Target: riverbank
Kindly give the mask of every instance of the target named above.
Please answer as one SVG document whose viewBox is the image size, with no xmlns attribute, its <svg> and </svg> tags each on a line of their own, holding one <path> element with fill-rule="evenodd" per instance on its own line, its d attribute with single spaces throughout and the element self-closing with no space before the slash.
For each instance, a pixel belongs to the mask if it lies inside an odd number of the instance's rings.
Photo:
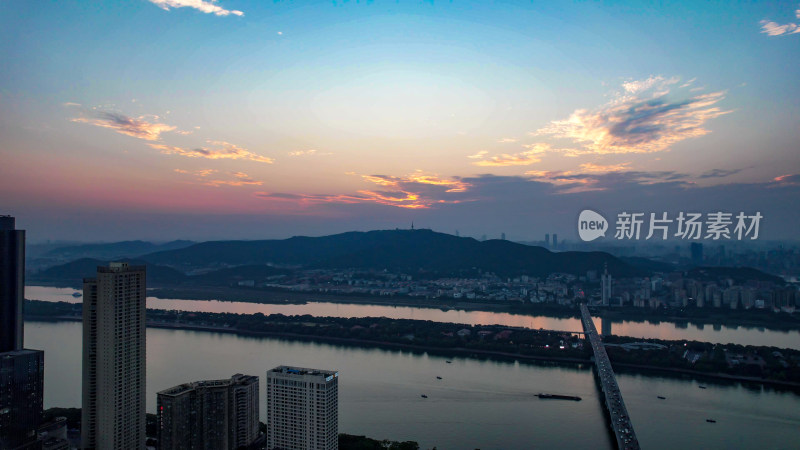
<svg viewBox="0 0 800 450">
<path fill-rule="evenodd" d="M 339 337 L 287 332 L 243 330 L 235 327 L 181 323 L 173 323 L 147 320 L 147 328 L 171 329 L 232 334 L 243 336 L 272 338 L 329 343 L 360 347 L 379 348 L 394 350 L 404 350 L 449 356 L 478 357 L 479 356 L 504 360 L 536 361 L 575 364 L 582 364 L 591 363 L 591 359 L 587 357 L 562 357 L 547 355 L 536 355 L 458 347 L 439 347 L 387 341 Z M 30 321 L 55 322 L 61 321 L 82 322 L 82 318 L 78 316 L 65 315 L 61 316 L 32 316 L 26 315 L 25 320 Z"/>
<path fill-rule="evenodd" d="M 581 318 L 578 307 L 545 303 L 531 303 L 511 302 L 497 303 L 458 301 L 451 299 L 416 298 L 404 296 L 360 296 L 324 293 L 314 293 L 279 290 L 211 286 L 207 287 L 162 287 L 148 290 L 148 296 L 163 299 L 236 301 L 269 304 L 302 304 L 322 302 L 352 304 L 425 308 L 429 309 L 498 312 L 521 315 L 535 315 L 554 318 Z M 666 323 L 718 326 L 732 326 L 748 328 L 763 328 L 782 331 L 800 330 L 800 315 L 751 310 L 743 311 L 715 309 L 656 310 L 630 307 L 616 308 L 593 308 L 593 315 L 605 319 L 643 323 Z"/>
<path fill-rule="evenodd" d="M 260 289 L 242 287 L 202 286 L 162 286 L 148 289 L 148 296 L 166 300 L 191 300 L 252 303 L 270 305 L 301 305 L 317 303 L 327 303 L 432 309 L 444 311 L 487 312 L 504 313 L 525 316 L 537 316 L 560 319 L 580 318 L 578 307 L 545 303 L 531 303 L 511 302 L 495 303 L 462 301 L 446 298 L 431 299 L 401 296 L 346 295 L 321 292 L 299 292 L 280 289 Z M 626 322 L 656 324 L 667 323 L 683 326 L 741 327 L 747 329 L 765 329 L 777 331 L 789 331 L 800 330 L 800 314 L 777 313 L 763 310 L 735 310 L 704 308 L 674 309 L 663 309 L 653 310 L 645 308 L 624 307 L 605 308 L 591 307 L 593 316 L 616 323 Z M 40 285 L 57 288 L 57 284 L 36 282 Z M 80 290 L 79 286 L 70 288 Z"/>
<path fill-rule="evenodd" d="M 582 365 L 591 363 L 591 355 L 580 334 L 493 326 L 474 326 L 402 319 L 397 320 L 382 318 L 342 318 L 275 315 L 271 316 L 210 313 L 179 313 L 174 311 L 148 310 L 148 327 L 232 334 L 247 336 L 321 342 L 348 346 L 400 350 L 470 358 L 484 358 L 530 362 Z M 747 383 L 759 383 L 784 389 L 800 390 L 800 381 L 795 380 L 800 352 L 788 349 L 761 347 L 725 346 L 698 342 L 647 340 L 663 347 L 660 351 L 634 349 L 608 348 L 613 366 L 641 372 L 655 372 L 662 375 L 689 376 Z M 755 376 L 749 373 L 723 373 L 721 365 L 702 364 L 696 366 L 685 358 L 684 349 L 712 354 L 715 350 L 761 354 L 767 357 L 777 351 L 787 355 L 783 363 L 770 360 L 760 370 L 765 376 Z M 25 320 L 40 321 L 82 321 L 76 310 L 81 306 L 64 303 L 59 311 L 52 305 L 36 305 L 49 310 L 54 314 L 27 315 Z M 612 342 L 636 342 L 631 338 L 615 336 L 608 338 Z M 787 360 L 792 367 L 774 367 L 777 363 L 786 364 Z"/>
</svg>

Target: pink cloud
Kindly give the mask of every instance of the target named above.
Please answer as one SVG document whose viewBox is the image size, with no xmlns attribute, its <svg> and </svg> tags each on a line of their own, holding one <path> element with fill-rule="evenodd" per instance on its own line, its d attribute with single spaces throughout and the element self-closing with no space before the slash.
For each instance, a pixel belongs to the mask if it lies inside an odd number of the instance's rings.
<svg viewBox="0 0 800 450">
<path fill-rule="evenodd" d="M 362 175 L 362 180 L 385 188 L 385 190 L 360 189 L 354 194 L 306 194 L 257 192 L 253 194 L 259 198 L 295 204 L 304 207 L 328 203 L 339 203 L 348 204 L 369 203 L 385 205 L 408 209 L 427 209 L 440 204 L 451 204 L 469 201 L 459 196 L 470 188 L 471 184 L 457 178 L 448 179 L 442 178 L 435 174 L 429 174 L 422 171 L 416 171 L 406 176 Z"/>
<path fill-rule="evenodd" d="M 176 130 L 175 126 L 157 122 L 159 116 L 141 116 L 137 118 L 133 118 L 117 112 L 101 110 L 96 108 L 83 110 L 81 116 L 76 118 L 71 119 L 72 122 L 83 123 L 110 129 L 122 134 L 150 141 L 158 141 L 162 133 Z M 80 105 L 73 103 L 68 103 L 67 106 L 74 107 L 79 107 Z M 145 120 L 152 117 L 151 121 Z"/>
<path fill-rule="evenodd" d="M 246 149 L 224 141 L 215 141 L 209 140 L 206 142 L 212 145 L 208 147 L 189 148 L 160 144 L 147 144 L 151 147 L 160 151 L 165 154 L 175 154 L 194 158 L 248 160 L 270 164 L 275 163 L 272 158 L 267 157 L 256 154 Z"/>
</svg>

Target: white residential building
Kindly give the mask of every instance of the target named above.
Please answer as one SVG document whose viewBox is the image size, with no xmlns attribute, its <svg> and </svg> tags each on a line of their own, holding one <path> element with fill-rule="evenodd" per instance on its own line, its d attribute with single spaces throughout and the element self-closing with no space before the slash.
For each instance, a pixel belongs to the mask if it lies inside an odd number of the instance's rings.
<svg viewBox="0 0 800 450">
<path fill-rule="evenodd" d="M 334 371 L 283 366 L 267 371 L 267 448 L 277 448 L 285 450 L 338 450 L 338 372 Z"/>
</svg>

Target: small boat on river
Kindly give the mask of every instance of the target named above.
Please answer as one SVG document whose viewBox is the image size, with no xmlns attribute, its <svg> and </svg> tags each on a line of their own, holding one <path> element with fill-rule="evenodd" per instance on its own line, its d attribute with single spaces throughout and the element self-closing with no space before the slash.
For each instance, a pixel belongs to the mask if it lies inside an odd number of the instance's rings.
<svg viewBox="0 0 800 450">
<path fill-rule="evenodd" d="M 541 399 L 552 399 L 563 400 L 582 401 L 581 397 L 575 396 L 564 395 L 554 394 L 540 393 L 535 395 Z"/>
</svg>

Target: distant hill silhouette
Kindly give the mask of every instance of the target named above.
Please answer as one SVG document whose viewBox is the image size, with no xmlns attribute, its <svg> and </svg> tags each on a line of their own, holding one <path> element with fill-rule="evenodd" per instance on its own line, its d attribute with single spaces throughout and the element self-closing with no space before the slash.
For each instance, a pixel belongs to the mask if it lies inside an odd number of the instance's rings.
<svg viewBox="0 0 800 450">
<path fill-rule="evenodd" d="M 668 272 L 676 270 L 676 266 L 672 264 L 664 262 L 656 261 L 642 257 L 624 257 L 624 256 L 619 259 L 628 264 L 648 272 Z"/>
<path fill-rule="evenodd" d="M 754 268 L 746 267 L 697 267 L 688 271 L 688 276 L 695 279 L 705 281 L 714 281 L 728 278 L 732 280 L 737 284 L 741 284 L 750 281 L 759 281 L 775 283 L 781 285 L 786 283 L 783 278 L 766 273 Z"/>
<path fill-rule="evenodd" d="M 90 278 L 96 276 L 97 266 L 107 266 L 109 261 L 87 258 L 82 258 L 75 261 L 49 268 L 28 276 L 28 281 L 33 282 L 39 281 L 52 282 L 58 282 L 75 287 L 82 285 L 83 278 Z M 147 277 L 146 281 L 148 285 L 159 285 L 174 284 L 182 282 L 186 277 L 182 272 L 172 268 L 153 264 L 140 260 L 126 260 L 132 265 L 145 265 L 147 268 Z"/>
<path fill-rule="evenodd" d="M 352 232 L 320 237 L 294 237 L 283 240 L 235 241 L 216 241 L 197 244 L 185 248 L 144 255 L 140 258 L 155 264 L 172 266 L 187 270 L 195 268 L 227 266 L 264 265 L 268 264 L 309 268 L 343 269 L 347 268 L 398 271 L 413 273 L 422 271 L 443 274 L 451 274 L 480 270 L 493 272 L 502 276 L 525 274 L 539 276 L 560 272 L 582 275 L 589 270 L 600 270 L 607 264 L 610 272 L 618 276 L 640 275 L 646 272 L 622 261 L 605 252 L 567 252 L 553 253 L 541 247 L 530 246 L 503 240 L 482 241 L 425 230 L 383 230 L 385 231 Z"/>
<path fill-rule="evenodd" d="M 138 240 L 109 243 L 91 244 L 85 244 L 59 247 L 46 252 L 41 256 L 47 258 L 77 259 L 82 258 L 90 258 L 111 260 L 125 258 L 131 258 L 150 253 L 184 248 L 194 244 L 196 242 L 184 240 L 178 240 L 169 242 L 162 244 L 156 244 L 149 242 Z"/>
<path fill-rule="evenodd" d="M 271 267 L 266 265 L 246 265 L 212 271 L 187 277 L 188 281 L 204 285 L 228 285 L 239 281 L 248 280 L 256 280 L 260 282 L 266 281 L 271 277 L 283 275 L 290 275 L 294 270 Z"/>
</svg>

